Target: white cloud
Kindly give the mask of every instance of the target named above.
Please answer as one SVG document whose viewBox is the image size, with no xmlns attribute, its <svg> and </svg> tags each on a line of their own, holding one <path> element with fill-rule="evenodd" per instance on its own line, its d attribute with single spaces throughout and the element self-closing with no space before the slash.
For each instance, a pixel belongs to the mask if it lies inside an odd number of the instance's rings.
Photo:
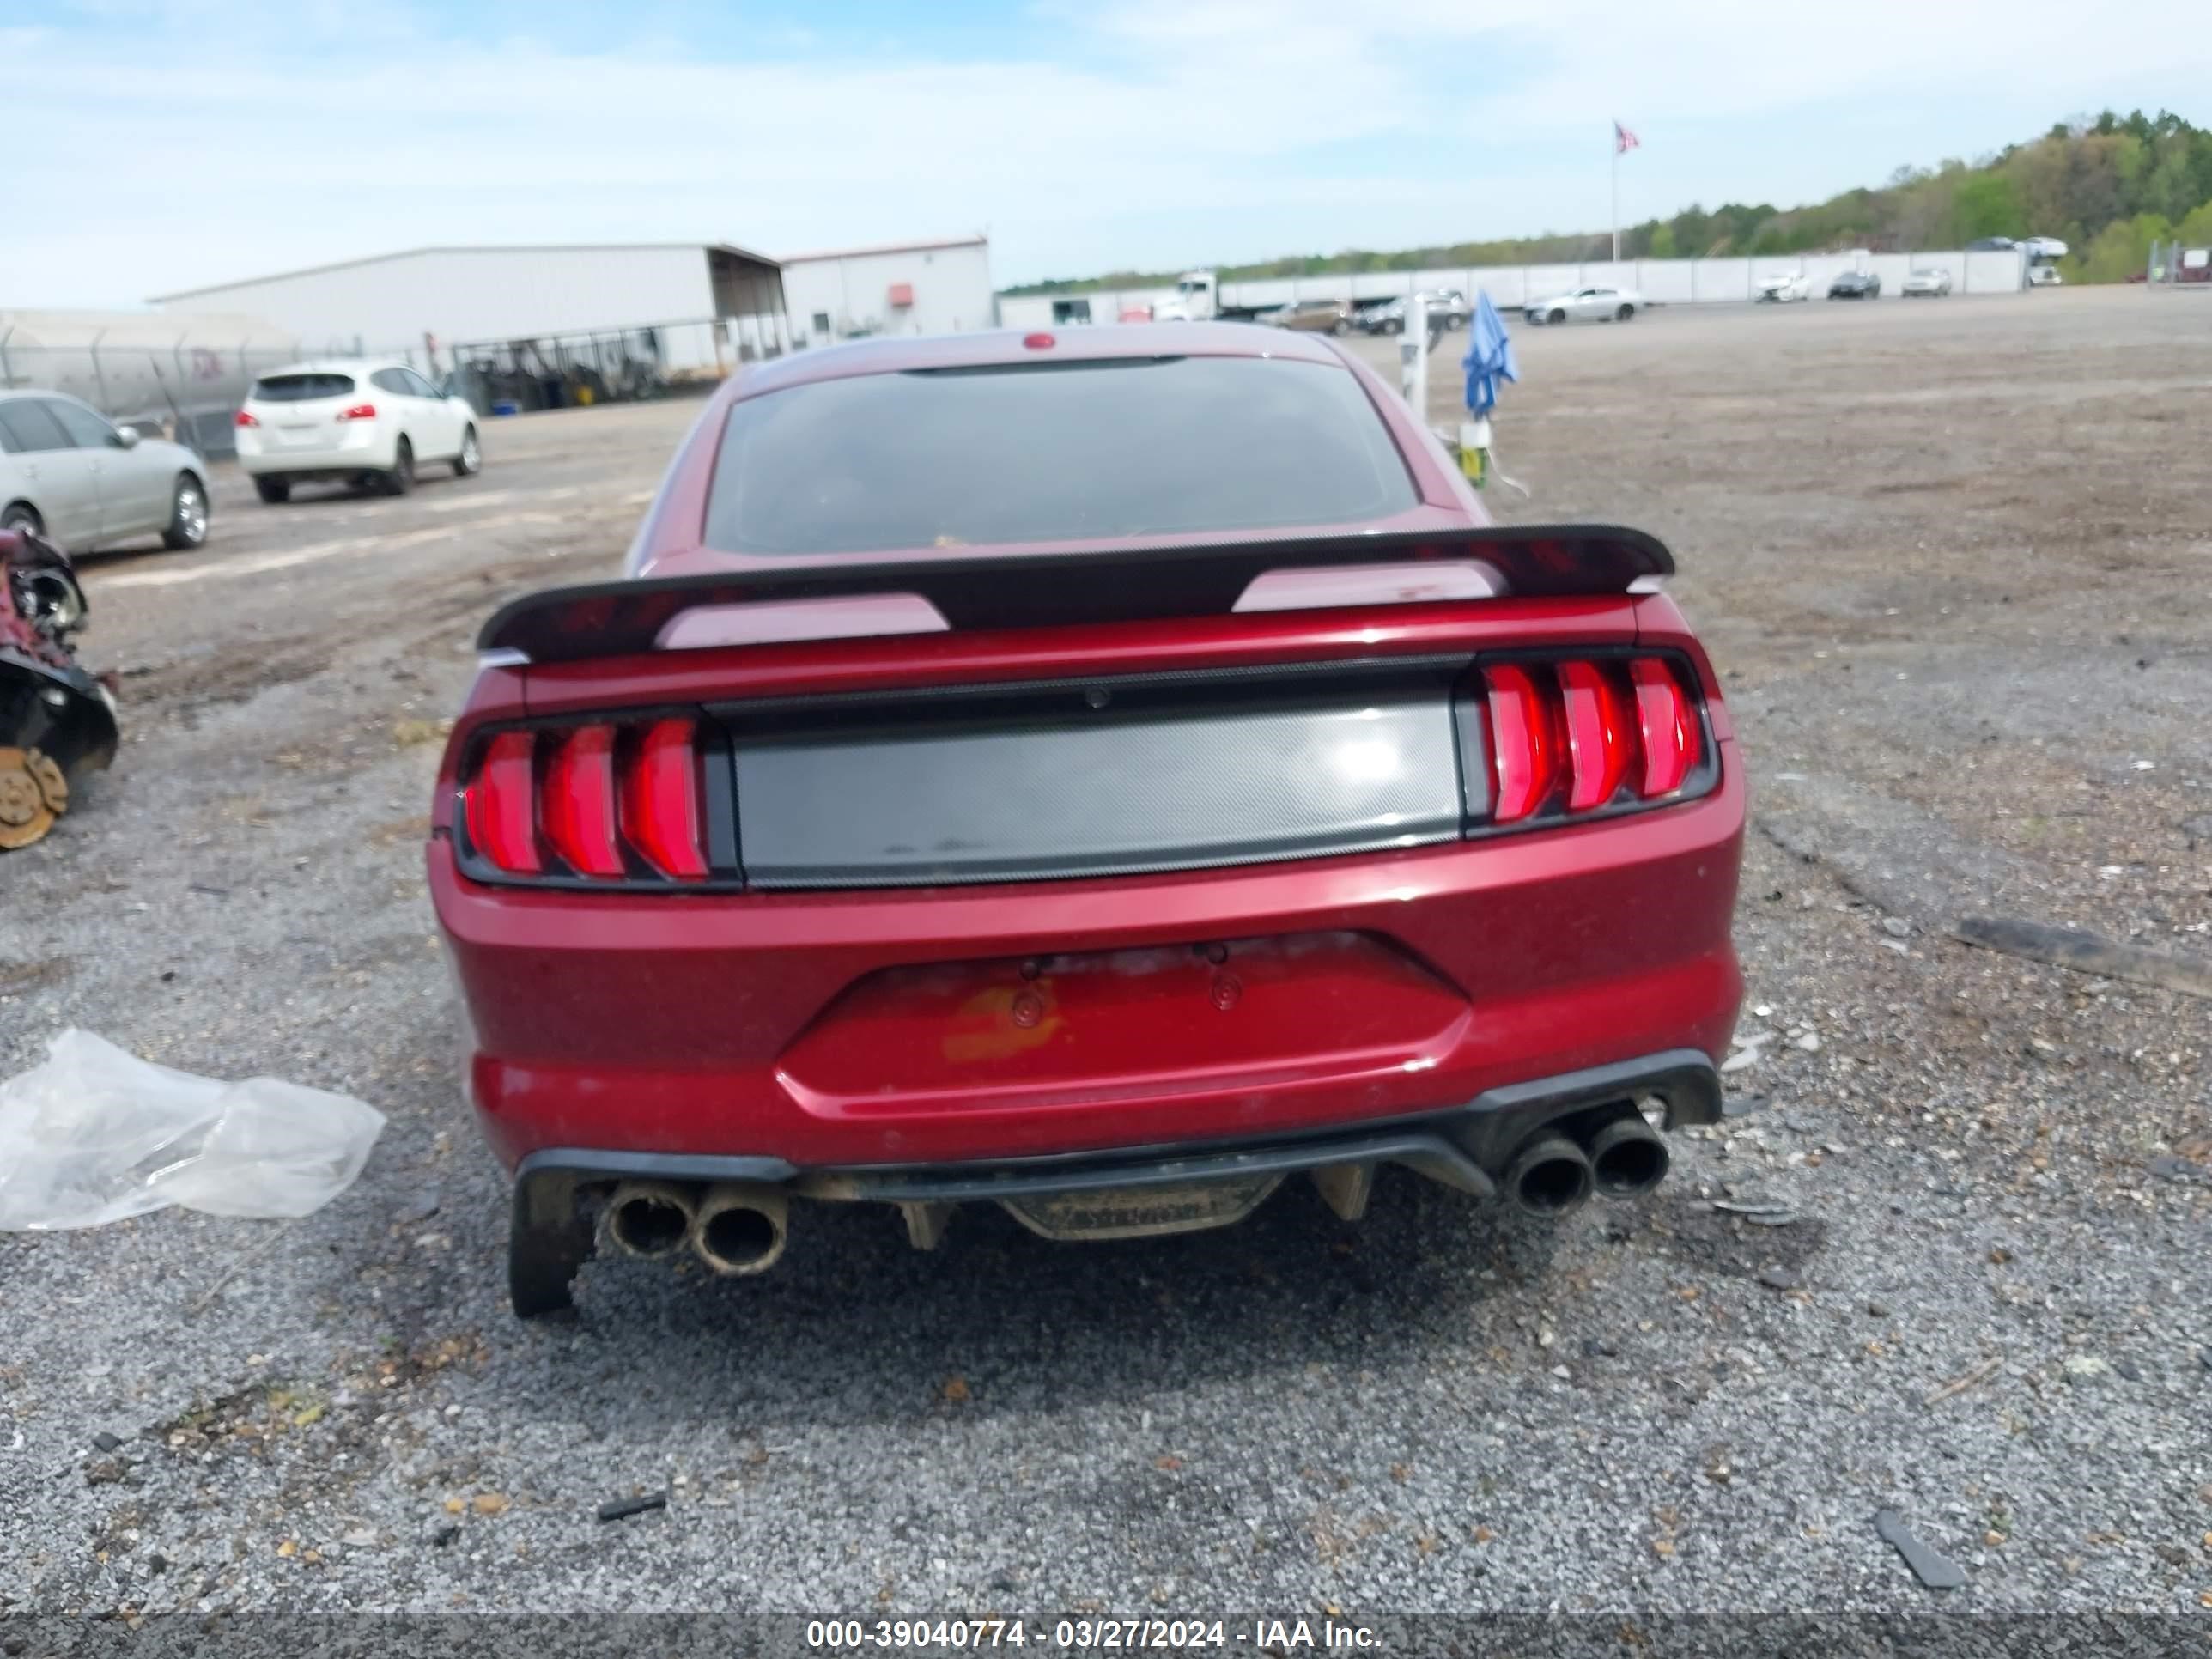
<svg viewBox="0 0 2212 1659">
<path fill-rule="evenodd" d="M 101 0 L 94 29 L 0 29 L 15 131 L 40 137 L 12 159 L 6 185 L 14 236 L 0 247 L 0 304 L 129 304 L 143 295 L 425 242 L 725 239 L 770 251 L 990 228 L 1001 276 L 1595 225 L 1603 216 L 1603 122 L 1616 113 L 1644 133 L 1638 189 L 1680 191 L 1644 210 L 1669 210 L 1687 196 L 1811 194 L 1953 148 L 1938 119 L 1963 85 L 2021 116 L 1983 142 L 2028 137 L 2056 116 L 2150 83 L 2204 86 L 2212 38 L 2179 0 L 2148 0 L 2085 28 L 2078 6 L 2045 0 L 1942 7 L 1919 0 L 1861 0 L 1844 15 L 1717 0 L 1670 9 L 1570 0 L 1506 11 L 1455 0 L 1400 0 L 1367 14 L 1334 0 L 1044 0 L 1051 53 L 836 54 L 823 39 L 793 58 L 712 62 L 659 38 L 596 51 L 455 40 L 429 15 L 384 5 L 365 30 L 358 7 L 245 0 Z M 1859 108 L 1892 112 L 1884 154 L 1822 155 L 1822 131 Z M 1664 159 L 1663 131 L 1741 123 L 1740 155 Z"/>
</svg>

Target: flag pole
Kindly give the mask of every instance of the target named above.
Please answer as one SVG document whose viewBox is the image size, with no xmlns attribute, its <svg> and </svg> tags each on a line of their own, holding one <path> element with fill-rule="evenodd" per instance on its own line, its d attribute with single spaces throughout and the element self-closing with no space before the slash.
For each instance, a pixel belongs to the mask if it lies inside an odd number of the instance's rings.
<svg viewBox="0 0 2212 1659">
<path fill-rule="evenodd" d="M 1618 124 L 1616 120 L 1616 135 L 1612 146 L 1611 174 L 1612 221 L 1612 260 L 1616 265 L 1620 259 L 1619 209 L 1618 201 L 1618 167 L 1621 147 L 1618 134 Z"/>
</svg>

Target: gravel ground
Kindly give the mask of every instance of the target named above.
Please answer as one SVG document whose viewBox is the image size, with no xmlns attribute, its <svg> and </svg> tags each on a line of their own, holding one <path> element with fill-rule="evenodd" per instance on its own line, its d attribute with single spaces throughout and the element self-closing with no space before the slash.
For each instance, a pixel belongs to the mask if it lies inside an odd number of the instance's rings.
<svg viewBox="0 0 2212 1659">
<path fill-rule="evenodd" d="M 1237 1231 L 1121 1246 L 1052 1247 L 996 1213 L 964 1212 L 940 1252 L 915 1255 L 885 1213 L 811 1211 L 778 1273 L 735 1285 L 619 1261 L 587 1269 L 575 1324 L 522 1327 L 503 1308 L 504 1188 L 455 1096 L 456 1040 L 419 863 L 436 727 L 463 692 L 473 623 L 520 587 L 609 571 L 688 408 L 586 410 L 497 424 L 483 477 L 428 483 L 410 500 L 259 505 L 225 471 L 209 550 L 94 561 L 92 659 L 123 668 L 127 748 L 47 842 L 8 857 L 0 937 L 0 1072 L 19 1071 L 72 1023 L 164 1063 L 225 1076 L 265 1073 L 364 1096 L 391 1117 L 363 1180 L 318 1216 L 276 1226 L 170 1212 L 94 1231 L 0 1240 L 0 1611 L 775 1608 L 848 1613 L 1531 1610 L 2212 1609 L 2212 1122 L 2206 1002 L 1968 949 L 1945 932 L 1963 914 L 2016 915 L 2179 952 L 2212 953 L 2212 650 L 2203 385 L 2212 372 L 2212 301 L 2134 290 L 1644 318 L 1631 325 L 1527 333 L 1499 434 L 1516 518 L 1621 518 L 1665 536 L 1729 690 L 1755 791 L 1740 925 L 1758 1059 L 1729 1078 L 1760 1110 L 1686 1143 L 1659 1194 L 1542 1227 L 1387 1171 L 1368 1221 L 1346 1229 L 1299 1187 Z M 1959 1567 L 1964 1588 L 1929 1591 L 1870 1522 L 1886 1510 Z M 601 1524 L 605 1499 L 665 1490 L 667 1508 Z M 1787 1206 L 1781 1226 L 1714 1208 L 1712 1200 Z"/>
</svg>

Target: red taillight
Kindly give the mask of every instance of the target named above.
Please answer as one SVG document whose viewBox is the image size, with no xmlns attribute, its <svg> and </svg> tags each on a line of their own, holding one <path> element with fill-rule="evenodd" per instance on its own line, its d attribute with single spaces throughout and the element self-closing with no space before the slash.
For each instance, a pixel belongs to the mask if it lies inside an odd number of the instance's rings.
<svg viewBox="0 0 2212 1659">
<path fill-rule="evenodd" d="M 1680 667 L 1658 657 L 1570 659 L 1550 663 L 1485 665 L 1483 714 L 1495 790 L 1487 817 L 1493 824 L 1512 824 L 1540 815 L 1554 819 L 1656 801 L 1678 793 L 1700 775 L 1704 734 L 1693 684 Z"/>
<path fill-rule="evenodd" d="M 372 403 L 364 402 L 349 407 L 338 412 L 335 417 L 337 422 L 343 422 L 356 420 L 372 420 L 377 417 L 379 409 Z"/>
<path fill-rule="evenodd" d="M 240 428 L 257 428 L 260 424 L 257 417 L 249 411 L 241 409 L 234 415 L 234 426 Z"/>
<path fill-rule="evenodd" d="M 1638 793 L 1648 799 L 1673 793 L 1698 763 L 1701 753 L 1701 732 L 1695 710 L 1672 668 L 1659 659 L 1637 659 L 1631 665 L 1631 676 L 1635 692 L 1643 763 Z"/>
<path fill-rule="evenodd" d="M 617 841 L 614 757 L 616 729 L 609 725 L 579 727 L 560 741 L 546 769 L 544 796 L 544 817 L 546 837 L 560 857 L 579 874 L 594 877 L 621 877 L 626 871 Z"/>
<path fill-rule="evenodd" d="M 1613 680 L 1601 665 L 1586 661 L 1569 661 L 1559 666 L 1571 771 L 1567 810 L 1582 812 L 1610 803 L 1627 769 L 1633 738 Z"/>
<path fill-rule="evenodd" d="M 1497 789 L 1492 816 L 1495 823 L 1509 823 L 1525 817 L 1540 807 L 1551 793 L 1557 761 L 1553 715 L 1546 696 L 1529 671 L 1518 666 L 1501 665 L 1486 670 L 1488 712 Z"/>
<path fill-rule="evenodd" d="M 464 793 L 463 814 L 467 841 L 479 859 L 501 875 L 574 876 L 612 881 L 638 873 L 641 862 L 664 880 L 697 880 L 708 876 L 694 721 L 669 718 L 633 726 L 603 721 L 562 730 L 503 732 L 489 740 Z"/>
<path fill-rule="evenodd" d="M 658 872 L 674 879 L 703 878 L 708 872 L 701 844 L 701 815 L 692 721 L 674 718 L 656 722 L 644 730 L 623 779 L 619 818 L 623 835 Z"/>
<path fill-rule="evenodd" d="M 543 869 L 535 835 L 535 798 L 533 775 L 534 736 L 526 732 L 507 732 L 494 738 L 487 748 L 476 776 L 465 793 L 465 814 L 470 841 L 495 867 L 507 873 L 537 874 Z"/>
</svg>

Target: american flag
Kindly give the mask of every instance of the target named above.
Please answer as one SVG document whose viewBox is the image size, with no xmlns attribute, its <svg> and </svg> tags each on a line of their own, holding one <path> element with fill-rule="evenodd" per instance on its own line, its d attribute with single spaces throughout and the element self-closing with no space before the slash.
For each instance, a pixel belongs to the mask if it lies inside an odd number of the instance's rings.
<svg viewBox="0 0 2212 1659">
<path fill-rule="evenodd" d="M 1623 154 L 1640 146 L 1640 142 L 1636 134 L 1621 125 L 1617 118 L 1613 121 L 1616 145 L 1616 155 Z"/>
</svg>

